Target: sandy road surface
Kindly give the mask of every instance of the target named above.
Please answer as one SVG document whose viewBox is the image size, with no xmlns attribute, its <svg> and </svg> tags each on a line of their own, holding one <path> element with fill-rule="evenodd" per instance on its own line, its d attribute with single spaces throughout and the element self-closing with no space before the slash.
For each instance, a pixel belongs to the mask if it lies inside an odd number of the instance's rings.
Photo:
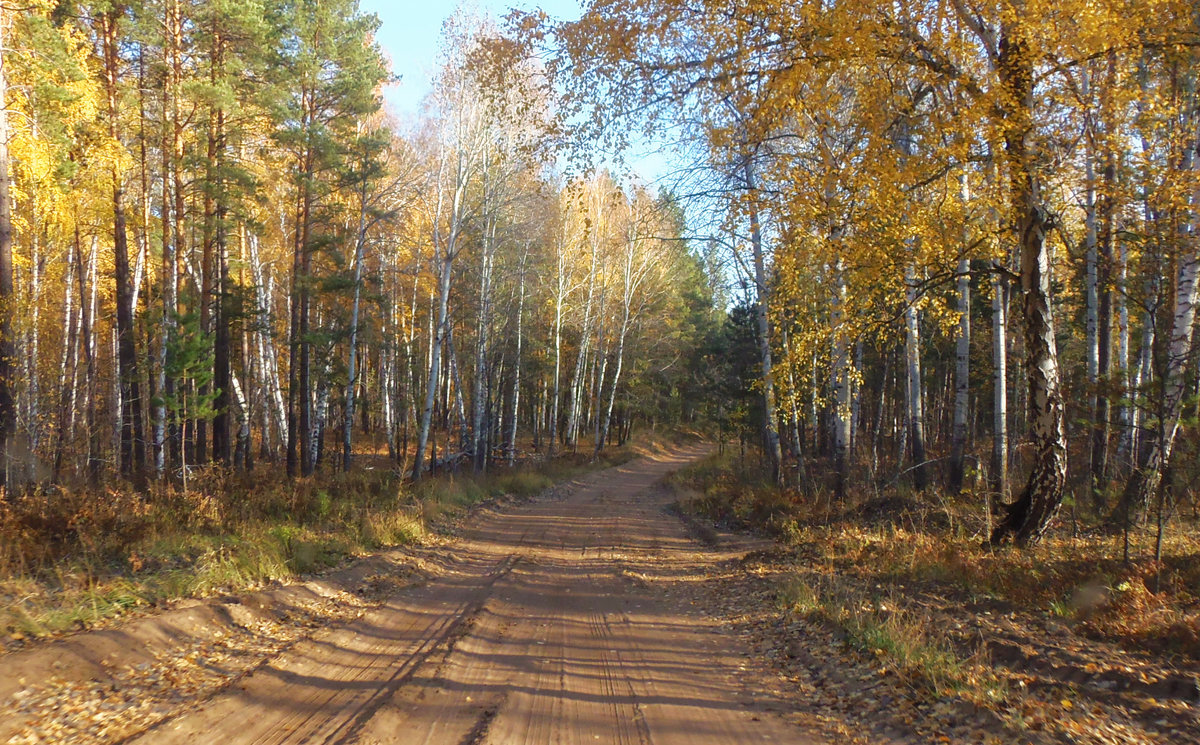
<svg viewBox="0 0 1200 745">
<path fill-rule="evenodd" d="M 426 584 L 403 591 L 360 618 L 298 644 L 218 696 L 142 734 L 137 743 L 392 743 L 441 745 L 550 743 L 727 744 L 812 742 L 802 734 L 761 708 L 738 675 L 745 662 L 733 639 L 691 606 L 684 593 L 665 591 L 697 576 L 711 558 L 664 509 L 668 497 L 653 485 L 663 476 L 704 451 L 694 446 L 582 477 L 566 494 L 479 516 L 454 545 L 448 571 Z"/>
</svg>

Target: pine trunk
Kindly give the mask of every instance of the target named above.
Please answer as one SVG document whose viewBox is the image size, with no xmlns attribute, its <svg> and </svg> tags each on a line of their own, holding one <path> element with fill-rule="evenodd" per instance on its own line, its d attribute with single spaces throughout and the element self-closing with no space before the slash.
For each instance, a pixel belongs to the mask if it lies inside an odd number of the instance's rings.
<svg viewBox="0 0 1200 745">
<path fill-rule="evenodd" d="M 3 499 L 10 498 L 12 485 L 10 475 L 12 468 L 10 451 L 16 428 L 16 418 L 13 368 L 16 352 L 12 323 L 14 311 L 14 298 L 12 240 L 12 198 L 10 192 L 9 127 L 8 122 L 6 72 L 4 65 L 4 38 L 2 32 L 5 25 L 4 8 L 0 6 L 0 484 L 3 488 Z"/>
<path fill-rule="evenodd" d="M 143 475 L 144 443 L 134 321 L 132 276 L 130 271 L 123 177 L 115 165 L 111 172 L 112 182 L 114 277 L 116 288 L 116 322 L 118 374 L 121 404 L 120 421 L 120 472 L 139 486 Z M 119 102 L 118 93 L 119 60 L 117 26 L 122 9 L 117 6 L 102 18 L 103 44 L 109 135 L 114 141 L 118 139 Z"/>
</svg>

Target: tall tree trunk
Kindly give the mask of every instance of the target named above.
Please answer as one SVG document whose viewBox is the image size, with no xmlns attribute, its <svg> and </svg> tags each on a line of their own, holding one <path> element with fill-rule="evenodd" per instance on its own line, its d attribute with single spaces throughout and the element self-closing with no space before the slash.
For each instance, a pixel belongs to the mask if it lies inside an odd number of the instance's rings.
<svg viewBox="0 0 1200 745">
<path fill-rule="evenodd" d="M 1051 266 L 1046 236 L 1055 224 L 1044 203 L 1035 171 L 1037 167 L 1031 139 L 1034 87 L 1033 58 L 1021 19 L 1002 30 L 998 67 L 1008 109 L 1003 124 L 1010 185 L 1010 200 L 1020 255 L 1020 274 L 1024 313 L 1025 368 L 1028 384 L 1027 408 L 1034 464 L 1026 485 L 1018 499 L 1008 506 L 1004 518 L 996 525 L 988 541 L 996 545 L 1010 538 L 1019 546 L 1039 540 L 1060 508 L 1066 481 L 1066 442 L 1064 414 L 1050 292 Z"/>
<path fill-rule="evenodd" d="M 1145 417 L 1145 411 L 1140 399 L 1143 386 L 1150 381 L 1152 370 L 1152 352 L 1155 341 L 1156 324 L 1153 311 L 1158 281 L 1157 272 L 1152 271 L 1147 273 L 1143 286 L 1145 291 L 1142 309 L 1142 335 L 1137 367 L 1130 373 L 1126 373 L 1126 399 L 1129 403 L 1122 405 L 1125 423 L 1118 450 L 1118 458 L 1131 469 L 1138 465 L 1142 451 L 1140 446 Z M 1154 158 L 1149 137 L 1144 127 L 1139 127 L 1138 137 L 1142 163 L 1140 184 L 1141 228 L 1149 243 L 1142 252 L 1161 256 L 1161 244 L 1155 245 L 1159 230 L 1156 211 L 1153 206 L 1152 197 L 1154 190 Z M 1149 74 L 1144 56 L 1138 63 L 1138 82 L 1141 95 L 1136 99 L 1139 116 L 1147 114 L 1143 102 L 1148 99 Z M 1128 253 L 1123 242 L 1122 255 L 1122 272 L 1127 277 Z M 1125 342 L 1128 349 L 1129 319 L 1126 307 L 1125 326 Z M 1126 299 L 1122 293 L 1120 300 L 1122 307 L 1126 306 Z"/>
<path fill-rule="evenodd" d="M 289 475 L 310 475 L 313 471 L 312 450 L 310 446 L 312 406 L 311 371 L 311 343 L 309 337 L 311 281 L 311 239 L 315 154 L 308 143 L 303 156 L 300 190 L 298 197 L 292 278 L 292 302 L 289 338 L 288 448 L 287 465 Z M 310 127 L 306 112 L 305 131 Z"/>
<path fill-rule="evenodd" d="M 1130 318 L 1127 294 L 1128 286 L 1128 268 L 1129 262 L 1128 241 L 1122 240 L 1120 244 L 1116 277 L 1115 295 L 1117 324 L 1117 355 L 1116 362 L 1117 388 L 1120 393 L 1117 415 L 1118 429 L 1117 461 L 1119 469 L 1128 458 L 1131 433 L 1133 408 L 1130 403 L 1133 395 L 1130 366 Z"/>
<path fill-rule="evenodd" d="M 301 394 L 299 382 L 300 352 L 300 315 L 302 286 L 306 281 L 303 275 L 303 251 L 301 238 L 301 225 L 303 221 L 303 194 L 298 196 L 296 212 L 296 239 L 294 243 L 289 304 L 287 428 L 286 439 L 286 468 L 288 476 L 293 477 L 300 472 L 300 418 Z"/>
<path fill-rule="evenodd" d="M 358 333 L 364 254 L 366 241 L 368 184 L 364 169 L 359 196 L 359 206 L 358 225 L 355 235 L 354 274 L 353 295 L 349 344 L 348 374 L 345 392 L 346 408 L 346 419 L 343 431 L 342 471 L 349 472 L 352 464 L 352 433 L 356 402 L 355 398 L 357 379 Z"/>
<path fill-rule="evenodd" d="M 965 255 L 959 260 L 957 281 L 958 309 L 960 314 L 956 344 L 954 383 L 954 403 L 949 481 L 950 493 L 959 493 L 963 488 L 965 472 L 965 453 L 967 444 L 970 389 L 971 309 L 970 260 Z M 963 174 L 964 202 L 967 195 L 967 176 Z"/>
<path fill-rule="evenodd" d="M 993 400 L 991 488 L 1002 500 L 1006 499 L 1009 492 L 1008 457 L 1008 388 L 1007 384 L 1008 352 L 1007 326 L 1008 322 L 1008 287 L 1005 278 L 998 273 L 994 277 L 992 291 L 992 314 Z"/>
<path fill-rule="evenodd" d="M 272 429 L 283 439 L 286 435 L 289 420 L 287 404 L 284 399 L 279 371 L 278 354 L 272 330 L 271 304 L 275 285 L 273 275 L 269 275 L 260 258 L 258 250 L 258 237 L 252 233 L 247 240 L 248 261 L 256 295 L 257 327 L 254 334 L 260 384 L 265 402 L 263 435 L 265 440 Z"/>
<path fill-rule="evenodd" d="M 1115 515 L 1123 520 L 1133 521 L 1157 491 L 1164 472 L 1168 466 L 1179 425 L 1187 386 L 1185 373 L 1192 354 L 1192 344 L 1197 293 L 1197 275 L 1200 270 L 1200 257 L 1193 253 L 1181 257 L 1177 274 L 1172 326 L 1162 387 L 1161 415 L 1157 426 L 1146 433 L 1148 440 L 1143 449 L 1146 454 L 1128 480 L 1122 495 L 1121 505 Z"/>
<path fill-rule="evenodd" d="M 1160 279 L 1154 276 L 1148 276 L 1145 281 L 1145 302 L 1142 311 L 1142 332 L 1138 355 L 1138 364 L 1131 387 L 1134 393 L 1134 401 L 1132 422 L 1128 453 L 1132 465 L 1136 468 L 1146 453 L 1148 415 L 1146 397 L 1146 390 L 1154 380 L 1154 351 L 1158 341 L 1156 310 L 1157 301 L 1154 299 L 1159 291 Z"/>
<path fill-rule="evenodd" d="M 202 185 L 201 260 L 197 285 L 199 290 L 199 327 L 202 334 L 210 335 L 214 333 L 215 290 L 214 285 L 214 262 L 217 216 L 216 193 L 219 188 L 218 161 L 218 142 L 216 130 L 217 108 L 211 107 L 208 114 L 206 136 L 206 152 Z M 196 421 L 192 424 L 194 445 L 192 462 L 197 465 L 209 463 L 211 459 L 209 431 L 211 424 L 215 424 L 215 418 L 206 417 L 204 411 L 197 411 Z M 215 381 L 214 376 L 205 381 L 195 383 L 197 397 L 204 400 L 212 394 Z M 210 74 L 209 83 L 214 89 L 217 85 L 215 65 Z M 215 372 L 215 344 L 213 345 L 214 358 L 212 371 Z"/>
<path fill-rule="evenodd" d="M 1113 515 L 1127 522 L 1134 520 L 1158 491 L 1165 472 L 1168 467 L 1179 426 L 1188 385 L 1186 373 L 1192 358 L 1197 295 L 1200 290 L 1200 252 L 1195 245 L 1196 236 L 1200 234 L 1200 187 L 1196 187 L 1191 196 L 1189 229 L 1180 236 L 1184 249 L 1178 259 L 1170 336 L 1162 379 L 1158 426 L 1147 433 L 1149 438 L 1140 461 L 1126 484 L 1118 511 Z M 1194 138 L 1185 151 L 1184 170 L 1200 175 L 1200 114 L 1193 120 Z"/>
<path fill-rule="evenodd" d="M 95 486 L 99 484 L 103 465 L 101 450 L 101 431 L 98 423 L 100 402 L 97 392 L 97 380 L 98 372 L 96 339 L 93 320 L 97 309 L 98 297 L 97 286 L 98 282 L 97 239 L 93 234 L 86 267 L 81 263 L 78 275 L 81 310 L 81 335 L 86 365 L 85 398 L 85 426 L 88 444 L 86 471 L 89 484 Z"/>
<path fill-rule="evenodd" d="M 1045 244 L 1046 233 L 1053 223 L 1032 192 L 1026 192 L 1025 212 L 1018 225 L 1022 258 L 1022 291 L 1024 296 L 1026 371 L 1028 382 L 1028 405 L 1034 465 L 1025 488 L 1017 501 L 1008 506 L 1006 515 L 993 532 L 990 543 L 997 544 L 1011 536 L 1019 546 L 1035 542 L 1041 537 L 1060 506 L 1066 479 L 1066 438 L 1050 297 L 1050 264 Z"/>
<path fill-rule="evenodd" d="M 526 270 L 530 245 L 526 243 L 520 262 L 518 282 L 518 299 L 512 385 L 508 436 L 505 449 L 509 467 L 515 465 L 517 450 L 517 441 L 522 362 L 523 323 L 526 292 Z"/>
<path fill-rule="evenodd" d="M 1111 294 L 1107 277 L 1112 262 L 1112 180 L 1114 175 L 1107 157 L 1104 169 L 1104 193 L 1097 198 L 1095 166 L 1100 133 L 1094 121 L 1089 121 L 1086 135 L 1085 172 L 1086 315 L 1087 369 L 1091 434 L 1089 463 L 1091 496 L 1096 507 L 1101 507 L 1106 476 L 1109 423 L 1109 399 L 1106 391 L 1111 353 Z M 1085 72 L 1083 79 L 1083 95 L 1089 95 L 1090 75 Z"/>
<path fill-rule="evenodd" d="M 600 228 L 604 206 L 603 197 L 599 197 L 596 201 L 598 211 L 593 220 L 587 299 L 585 305 L 584 315 L 576 361 L 569 390 L 571 399 L 566 431 L 568 445 L 574 447 L 577 442 L 580 419 L 583 414 L 582 402 L 587 359 L 592 338 Z"/>
<path fill-rule="evenodd" d="M 409 305 L 409 312 L 404 331 L 404 357 L 405 366 L 403 381 L 405 397 L 401 403 L 403 420 L 401 432 L 402 440 L 401 447 L 402 459 L 406 464 L 411 426 L 418 421 L 416 405 L 417 390 L 416 385 L 416 374 L 417 354 L 414 350 L 415 346 L 417 317 L 419 276 L 419 272 L 414 270 Z M 418 246 L 417 254 L 414 258 L 414 266 L 420 266 L 420 250 Z"/>
<path fill-rule="evenodd" d="M 1117 208 L 1116 155 L 1110 138 L 1115 128 L 1112 106 L 1113 89 L 1117 82 L 1115 52 L 1108 50 L 1106 85 L 1101 93 L 1101 112 L 1107 136 L 1102 140 L 1102 189 L 1098 201 L 1099 240 L 1098 253 L 1097 383 L 1091 454 L 1092 487 L 1096 500 L 1100 500 L 1108 480 L 1108 464 L 1112 409 L 1111 399 L 1113 294 L 1112 279 L 1116 233 L 1115 221 Z"/>
<path fill-rule="evenodd" d="M 1115 203 L 1115 166 L 1110 160 L 1105 164 L 1103 182 L 1106 189 L 1100 200 L 1101 235 L 1099 245 L 1098 279 L 1097 358 L 1097 386 L 1094 414 L 1094 425 L 1090 460 L 1093 492 L 1099 501 L 1108 480 L 1108 456 L 1112 414 L 1110 393 L 1112 368 L 1112 335 L 1113 295 L 1111 283 L 1115 235 L 1114 219 Z"/>
<path fill-rule="evenodd" d="M 782 451 L 779 435 L 774 386 L 774 376 L 768 310 L 769 289 L 767 279 L 765 254 L 757 205 L 756 182 L 753 166 L 747 156 L 744 174 L 747 190 L 750 194 L 749 213 L 755 285 L 755 314 L 758 333 L 759 358 L 763 391 L 764 418 L 763 423 L 763 438 L 772 479 L 777 484 L 783 484 Z"/>
<path fill-rule="evenodd" d="M 565 248 L 561 239 L 556 246 L 556 282 L 554 327 L 553 334 L 554 356 L 553 381 L 548 426 L 547 455 L 553 457 L 557 443 L 560 411 L 561 389 L 562 335 L 563 316 L 567 290 Z"/>
<path fill-rule="evenodd" d="M 595 444 L 593 459 L 598 457 L 608 437 L 615 403 L 623 369 L 626 339 L 629 325 L 632 296 L 631 292 L 627 291 L 624 300 L 622 312 L 622 320 L 618 335 L 616 352 L 615 367 L 607 405 L 602 414 L 598 418 L 598 423 L 602 417 L 602 424 L 599 429 Z M 628 287 L 632 281 L 631 272 L 631 260 L 627 258 L 625 273 L 625 280 Z"/>
<path fill-rule="evenodd" d="M 75 304 L 75 273 L 81 271 L 81 243 L 79 229 L 77 224 L 68 252 L 67 264 L 64 274 L 64 315 L 63 319 L 64 337 L 62 360 L 62 374 L 59 379 L 59 408 L 57 416 L 56 439 L 52 461 L 51 483 L 58 483 L 63 469 L 63 461 L 68 440 L 72 436 L 77 383 L 79 322 Z"/>
<path fill-rule="evenodd" d="M 16 429 L 16 416 L 13 369 L 16 353 L 12 322 L 15 307 L 13 276 L 11 195 L 10 191 L 9 130 L 7 112 L 7 81 L 4 63 L 4 38 L 2 32 L 5 25 L 4 8 L 0 6 L 0 485 L 3 489 L 3 497 L 8 498 L 13 485 L 10 476 L 12 468 L 10 452 Z"/>
<path fill-rule="evenodd" d="M 224 107 L 216 108 L 213 126 L 213 149 L 215 153 L 215 182 L 210 185 L 215 197 L 213 302 L 214 316 L 214 414 L 212 428 L 213 460 L 224 465 L 231 465 L 233 457 L 233 410 L 235 403 L 232 388 L 233 377 L 232 368 L 231 303 L 228 266 L 228 196 L 224 174 L 227 154 Z M 214 80 L 224 76 L 224 43 L 219 29 L 214 29 L 213 58 Z"/>
<path fill-rule="evenodd" d="M 905 310 L 905 339 L 907 424 L 914 485 L 920 491 L 928 486 L 925 439 L 924 395 L 920 353 L 919 313 L 917 305 L 916 280 L 910 267 L 907 283 L 907 302 Z"/>
<path fill-rule="evenodd" d="M 486 400 L 490 394 L 487 363 L 491 318 L 492 270 L 494 261 L 496 217 L 489 213 L 484 228 L 482 248 L 480 254 L 479 305 L 475 345 L 475 377 L 473 383 L 471 432 L 472 463 L 474 472 L 478 474 L 486 470 L 488 458 L 487 435 L 485 430 L 486 412 Z M 486 203 L 484 209 L 490 213 Z"/>
<path fill-rule="evenodd" d="M 160 289 L 162 324 L 159 330 L 159 341 L 157 375 L 158 400 L 155 406 L 153 430 L 154 465 L 156 475 L 160 480 L 166 477 L 167 451 L 167 401 L 173 398 L 175 382 L 167 368 L 172 364 L 171 349 L 174 342 L 177 310 L 177 266 L 175 244 L 172 240 L 171 191 L 171 172 L 173 151 L 171 119 L 172 102 L 177 92 L 171 60 L 174 54 L 171 27 L 171 9 L 168 3 L 163 37 L 164 55 L 167 62 L 164 72 L 161 137 L 161 242 Z"/>
<path fill-rule="evenodd" d="M 849 370 L 850 366 L 845 314 L 846 300 L 846 284 L 842 264 L 839 259 L 833 268 L 834 275 L 834 292 L 832 300 L 831 325 L 833 333 L 833 341 L 831 353 L 832 423 L 832 442 L 835 476 L 835 494 L 839 501 L 845 499 L 849 482 L 851 425 L 851 387 Z"/>
<path fill-rule="evenodd" d="M 427 379 L 425 389 L 425 400 L 421 411 L 413 470 L 413 479 L 420 478 L 424 466 L 423 462 L 429 438 L 433 409 L 439 382 L 442 352 L 448 328 L 447 320 L 451 282 L 451 263 L 449 258 L 438 256 L 439 272 L 437 303 L 437 319 L 434 329 L 433 341 L 430 352 Z"/>
<path fill-rule="evenodd" d="M 592 360 L 591 384 L 589 390 L 589 418 L 593 433 L 593 443 L 600 442 L 601 413 L 603 406 L 603 391 L 610 355 L 608 331 L 605 327 L 604 300 L 607 296 L 607 287 L 601 298 L 599 314 L 601 321 L 596 335 L 597 341 L 597 348 Z"/>
<path fill-rule="evenodd" d="M 424 406 L 421 413 L 412 478 L 417 479 L 421 476 L 426 448 L 430 438 L 433 410 L 439 386 L 443 349 L 449 333 L 448 316 L 453 262 L 459 251 L 460 233 L 463 227 L 464 202 L 469 179 L 469 170 L 461 152 L 454 156 L 453 176 L 454 192 L 450 202 L 446 235 L 443 243 L 441 222 L 445 201 L 445 191 L 440 183 L 449 159 L 443 152 L 439 160 L 438 192 L 433 231 L 433 260 L 438 272 L 438 287 L 436 309 L 437 321 L 434 325 L 431 311 L 430 344 Z"/>
<path fill-rule="evenodd" d="M 114 268 L 116 288 L 116 316 L 118 371 L 121 404 L 120 467 L 122 475 L 140 486 L 145 458 L 136 345 L 133 321 L 132 288 L 129 259 L 125 209 L 123 176 L 115 164 L 112 170 L 112 189 Z M 101 19 L 109 135 L 114 141 L 118 140 L 119 101 L 118 96 L 119 56 L 117 26 L 124 9 L 117 5 Z"/>
</svg>

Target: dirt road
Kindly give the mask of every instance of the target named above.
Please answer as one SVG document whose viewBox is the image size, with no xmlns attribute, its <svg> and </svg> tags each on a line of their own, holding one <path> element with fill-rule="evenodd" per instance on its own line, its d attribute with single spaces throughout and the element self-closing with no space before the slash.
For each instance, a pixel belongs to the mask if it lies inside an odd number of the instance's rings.
<svg viewBox="0 0 1200 745">
<path fill-rule="evenodd" d="M 399 592 L 377 608 L 341 628 L 333 628 L 295 646 L 211 700 L 140 735 L 137 743 L 393 743 L 438 745 L 548 743 L 716 744 L 812 742 L 756 703 L 738 671 L 747 663 L 733 639 L 686 601 L 687 593 L 667 591 L 701 572 L 711 557 L 664 508 L 668 497 L 653 485 L 665 474 L 704 452 L 695 447 L 643 459 L 582 478 L 564 494 L 479 515 L 452 548 L 446 571 L 425 584 Z"/>
</svg>

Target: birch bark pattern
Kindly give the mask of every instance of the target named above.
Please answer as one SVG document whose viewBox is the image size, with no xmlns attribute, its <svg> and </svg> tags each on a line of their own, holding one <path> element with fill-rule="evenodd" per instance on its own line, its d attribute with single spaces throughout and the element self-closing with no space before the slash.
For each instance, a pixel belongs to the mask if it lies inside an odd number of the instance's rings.
<svg viewBox="0 0 1200 745">
<path fill-rule="evenodd" d="M 633 214 L 632 224 L 627 241 L 622 273 L 623 283 L 621 320 L 617 339 L 616 362 L 607 405 L 602 414 L 602 425 L 598 429 L 593 455 L 593 459 L 598 457 L 608 437 L 616 398 L 621 379 L 624 361 L 626 340 L 628 333 L 634 299 L 638 293 L 646 267 L 644 263 L 635 268 L 634 262 L 641 238 L 638 231 L 637 215 Z"/>
<path fill-rule="evenodd" d="M 494 188 L 484 163 L 484 199 L 485 223 L 480 254 L 479 303 L 476 332 L 475 371 L 472 399 L 472 439 L 471 448 L 474 473 L 481 473 L 486 470 L 489 456 L 488 439 L 486 430 L 487 412 L 487 400 L 490 395 L 490 388 L 488 384 L 488 358 L 490 339 L 492 292 L 492 275 L 496 242 L 497 217 L 492 208 L 491 192 Z"/>
<path fill-rule="evenodd" d="M 449 215 L 449 223 L 444 246 L 440 245 L 440 227 L 436 222 L 441 215 L 435 215 L 433 258 L 438 271 L 437 319 L 432 331 L 424 402 L 421 412 L 413 468 L 413 479 L 419 479 L 422 473 L 424 457 L 429 440 L 434 404 L 440 379 L 441 358 L 448 331 L 447 320 L 451 282 L 451 273 L 453 262 L 458 250 L 459 231 L 461 227 L 464 194 L 467 183 L 466 171 L 462 153 L 455 155 L 455 184 Z M 439 190 L 438 202 L 440 207 L 444 199 Z"/>
<path fill-rule="evenodd" d="M 1007 506 L 1003 519 L 996 525 L 988 541 L 994 546 L 1011 538 L 1018 545 L 1025 546 L 1040 539 L 1060 507 L 1065 486 L 1067 465 L 1064 413 L 1050 293 L 1051 271 L 1047 237 L 1055 222 L 1042 201 L 1030 139 L 1034 91 L 1033 56 L 1024 37 L 1023 19 L 1017 19 L 1015 23 L 1002 29 L 997 66 L 1008 109 L 1004 118 L 1005 154 L 1009 172 L 1009 190 L 1020 260 L 1020 276 L 1024 313 L 1025 369 L 1027 380 L 1030 437 L 1034 462 L 1026 485 L 1016 501 Z"/>
<path fill-rule="evenodd" d="M 777 484 L 782 484 L 783 478 L 781 445 L 779 436 L 775 397 L 768 305 L 769 289 L 766 273 L 766 262 L 755 192 L 757 187 L 752 166 L 748 158 L 745 168 L 746 189 L 750 193 L 749 212 L 755 283 L 755 315 L 757 327 L 764 409 L 763 434 L 765 447 L 773 481 Z"/>
<path fill-rule="evenodd" d="M 585 368 L 593 333 L 594 317 L 594 306 L 596 299 L 596 281 L 601 228 L 607 217 L 606 202 L 607 196 L 605 184 L 594 193 L 590 243 L 590 260 L 587 278 L 588 291 L 585 305 L 578 352 L 569 390 L 571 398 L 566 431 L 568 445 L 574 447 L 577 443 L 579 420 L 582 415 L 582 400 Z"/>
<path fill-rule="evenodd" d="M 514 359 L 514 367 L 511 394 L 511 413 L 509 419 L 509 427 L 505 449 L 508 464 L 511 468 L 516 463 L 522 360 L 523 326 L 526 292 L 526 273 L 529 251 L 529 245 L 527 241 L 520 262 L 518 280 L 518 297 Z"/>
<path fill-rule="evenodd" d="M 926 464 L 925 425 L 920 349 L 920 334 L 918 300 L 916 289 L 916 278 L 910 266 L 906 283 L 907 301 L 905 312 L 905 338 L 907 426 L 912 460 L 913 482 L 916 489 L 921 490 L 928 486 L 927 468 Z"/>
<path fill-rule="evenodd" d="M 1200 187 L 1196 187 L 1191 196 L 1189 231 L 1183 238 L 1188 244 L 1178 261 L 1171 329 L 1162 383 L 1162 396 L 1158 426 L 1150 430 L 1144 457 L 1132 473 L 1123 492 L 1118 514 L 1127 524 L 1133 521 L 1162 486 L 1164 472 L 1169 465 L 1182 414 L 1183 400 L 1187 392 L 1186 372 L 1193 355 L 1193 339 L 1200 268 L 1200 250 L 1193 244 L 1200 232 Z M 1200 174 L 1200 114 L 1195 120 L 1196 134 L 1186 153 L 1186 169 Z"/>
<path fill-rule="evenodd" d="M 970 278 L 970 261 L 964 257 L 959 260 L 957 281 L 958 307 L 960 315 L 956 345 L 954 387 L 955 392 L 952 432 L 952 450 L 950 464 L 949 488 L 952 493 L 961 492 L 965 476 L 965 453 L 967 444 L 970 384 L 970 350 L 971 328 L 970 313 L 971 301 Z M 966 178 L 964 174 L 964 195 L 967 191 Z"/>
<path fill-rule="evenodd" d="M 559 425 L 561 390 L 562 344 L 562 332 L 564 308 L 569 290 L 567 286 L 567 267 L 565 251 L 565 238 L 560 236 L 556 243 L 556 281 L 554 299 L 554 319 L 553 340 L 554 354 L 553 381 L 548 425 L 547 454 L 552 457 L 556 450 L 559 433 Z"/>
</svg>

